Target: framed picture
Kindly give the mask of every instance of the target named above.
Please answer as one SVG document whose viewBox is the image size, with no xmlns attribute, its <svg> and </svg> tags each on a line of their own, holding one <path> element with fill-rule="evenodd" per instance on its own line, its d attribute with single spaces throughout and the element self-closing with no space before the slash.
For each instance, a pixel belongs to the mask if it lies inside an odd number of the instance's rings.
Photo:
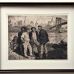
<svg viewBox="0 0 74 74">
<path fill-rule="evenodd" d="M 73 31 L 74 33 L 73 27 L 74 29 L 74 8 L 73 4 L 37 4 L 15 4 L 9 3 L 11 4 L 0 4 L 1 7 L 0 10 L 1 34 L 1 53 L 0 57 L 1 61 L 1 71 L 14 72 L 50 72 L 55 72 L 74 71 L 74 49 L 73 51 L 74 46 L 73 44 L 74 42 L 73 37 L 74 39 Z"/>
</svg>

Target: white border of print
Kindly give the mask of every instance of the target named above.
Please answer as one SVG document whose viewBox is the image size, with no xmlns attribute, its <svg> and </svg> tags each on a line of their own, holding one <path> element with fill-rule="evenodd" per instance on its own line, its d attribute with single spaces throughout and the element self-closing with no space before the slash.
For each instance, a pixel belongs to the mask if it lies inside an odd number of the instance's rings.
<svg viewBox="0 0 74 74">
<path fill-rule="evenodd" d="M 4 68 L 4 70 L 19 69 L 73 69 L 74 67 L 74 55 L 73 51 L 74 52 L 73 48 L 74 48 L 73 44 L 74 42 L 73 38 L 74 38 L 73 32 L 74 32 L 73 28 L 74 26 L 74 19 L 73 21 L 74 17 L 74 9 L 65 7 L 64 8 L 60 7 L 55 8 L 57 7 L 42 8 L 41 6 L 41 8 L 29 7 L 25 7 L 21 8 L 20 6 L 20 8 L 16 7 L 2 7 L 1 10 L 1 67 L 2 71 Z M 66 60 L 8 60 L 8 15 L 22 15 L 24 14 L 50 14 L 54 15 L 63 14 L 68 15 L 68 59 Z"/>
</svg>

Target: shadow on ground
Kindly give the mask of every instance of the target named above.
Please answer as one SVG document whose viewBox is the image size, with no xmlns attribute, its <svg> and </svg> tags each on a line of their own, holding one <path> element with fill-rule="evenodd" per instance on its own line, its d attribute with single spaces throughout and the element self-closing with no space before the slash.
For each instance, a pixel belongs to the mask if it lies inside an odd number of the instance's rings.
<svg viewBox="0 0 74 74">
<path fill-rule="evenodd" d="M 44 59 L 46 60 L 51 59 L 49 60 L 53 59 L 51 60 L 55 59 L 58 60 L 56 59 L 60 60 L 63 59 L 67 59 L 67 43 L 63 42 L 58 43 L 60 44 L 47 44 L 48 51 L 48 55 L 46 59 L 45 54 L 43 54 L 43 58 L 41 60 Z M 12 51 L 11 52 L 9 55 L 9 60 L 20 60 L 23 59 L 21 60 L 28 59 L 24 57 L 24 56 Z M 35 54 L 35 58 L 34 57 L 29 59 L 35 59 L 40 60 L 40 58 L 36 58 L 38 57 L 38 54 Z M 29 52 L 28 51 L 28 53 L 29 53 Z"/>
</svg>

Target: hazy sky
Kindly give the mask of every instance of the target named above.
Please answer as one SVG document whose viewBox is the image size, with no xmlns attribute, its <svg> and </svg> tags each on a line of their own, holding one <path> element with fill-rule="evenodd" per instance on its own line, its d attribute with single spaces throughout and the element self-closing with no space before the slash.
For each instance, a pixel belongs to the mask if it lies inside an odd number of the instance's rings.
<svg viewBox="0 0 74 74">
<path fill-rule="evenodd" d="M 55 25 L 56 19 L 55 21 L 56 17 L 59 17 L 65 20 L 67 20 L 67 16 L 63 15 L 59 16 L 33 16 L 35 15 L 29 16 L 30 15 L 26 16 L 10 16 L 9 15 L 8 20 L 11 20 L 12 25 L 15 26 L 16 25 L 17 26 L 18 25 L 18 21 L 22 21 L 22 25 L 27 25 L 25 26 L 29 25 L 36 26 L 41 25 L 45 26 L 47 24 L 51 25 Z"/>
</svg>

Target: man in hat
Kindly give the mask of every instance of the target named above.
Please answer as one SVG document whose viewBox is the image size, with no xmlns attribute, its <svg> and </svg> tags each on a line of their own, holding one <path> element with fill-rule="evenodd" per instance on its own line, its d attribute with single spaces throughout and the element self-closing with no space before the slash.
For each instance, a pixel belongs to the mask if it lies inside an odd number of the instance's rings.
<svg viewBox="0 0 74 74">
<path fill-rule="evenodd" d="M 30 34 L 29 32 L 30 41 L 33 51 L 34 54 L 36 59 L 39 57 L 38 48 L 39 44 L 38 39 L 38 32 L 37 32 L 35 27 L 32 27 L 31 30 Z"/>
</svg>

